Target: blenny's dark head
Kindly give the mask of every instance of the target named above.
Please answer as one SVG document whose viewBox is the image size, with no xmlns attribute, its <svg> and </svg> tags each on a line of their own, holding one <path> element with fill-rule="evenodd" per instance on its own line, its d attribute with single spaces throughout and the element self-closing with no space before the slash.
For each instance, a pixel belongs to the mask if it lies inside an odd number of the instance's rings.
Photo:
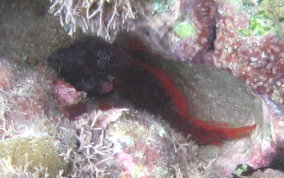
<svg viewBox="0 0 284 178">
<path fill-rule="evenodd" d="M 81 91 L 86 91 L 88 94 L 93 96 L 105 94 L 111 92 L 113 88 L 113 79 L 115 79 L 123 69 L 126 63 L 127 57 L 119 50 L 111 44 L 108 43 L 103 40 L 96 37 L 85 37 L 80 39 L 73 44 L 68 47 L 59 49 L 52 54 L 48 59 L 48 65 L 54 69 L 58 74 L 58 75 L 71 84 L 77 89 Z"/>
</svg>

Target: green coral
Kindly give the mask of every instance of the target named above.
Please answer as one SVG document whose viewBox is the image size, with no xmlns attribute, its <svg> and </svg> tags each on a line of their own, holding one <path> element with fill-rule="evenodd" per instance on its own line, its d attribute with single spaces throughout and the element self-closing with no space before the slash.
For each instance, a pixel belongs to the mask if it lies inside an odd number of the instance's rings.
<svg viewBox="0 0 284 178">
<path fill-rule="evenodd" d="M 268 19 L 267 18 L 264 12 L 261 12 L 257 14 L 252 17 L 250 21 L 250 27 L 249 27 L 251 31 L 252 31 L 256 34 L 258 35 L 262 35 L 268 32 L 274 28 L 273 22 Z"/>
<path fill-rule="evenodd" d="M 55 141 L 51 137 L 47 136 L 40 137 L 16 137 L 11 139 L 7 139 L 0 142 L 0 158 L 3 160 L 8 160 L 8 164 L 7 167 L 12 167 L 13 169 L 20 168 L 24 169 L 25 172 L 35 172 L 38 170 L 42 170 L 41 174 L 45 174 L 47 173 L 50 177 L 54 177 L 59 174 L 60 171 L 63 171 L 63 173 L 67 173 L 69 164 L 62 160 L 59 156 L 58 148 L 54 145 Z M 7 174 L 7 170 L 0 170 L 0 175 Z"/>
<path fill-rule="evenodd" d="M 183 22 L 178 23 L 176 27 L 175 26 L 174 31 L 180 38 L 184 39 L 192 36 L 195 34 L 195 28 L 193 24 L 187 21 L 183 21 Z"/>
<path fill-rule="evenodd" d="M 246 29 L 240 29 L 239 32 L 242 36 L 250 36 L 254 35 L 257 36 L 261 36 L 266 34 L 270 32 L 275 33 L 276 31 L 275 25 L 274 22 L 265 15 L 264 11 L 260 11 L 260 12 L 252 16 L 249 23 L 249 27 Z"/>
</svg>

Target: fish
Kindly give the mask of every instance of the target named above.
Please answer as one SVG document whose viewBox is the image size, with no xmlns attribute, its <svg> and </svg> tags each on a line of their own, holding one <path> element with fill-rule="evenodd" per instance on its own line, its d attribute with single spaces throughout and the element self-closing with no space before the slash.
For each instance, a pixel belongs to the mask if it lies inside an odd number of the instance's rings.
<svg viewBox="0 0 284 178">
<path fill-rule="evenodd" d="M 251 125 L 238 128 L 230 128 L 228 124 L 226 123 L 211 122 L 199 120 L 192 117 L 189 114 L 188 106 L 189 106 L 188 100 L 183 96 L 181 91 L 177 88 L 172 79 L 166 72 L 161 69 L 140 62 L 136 60 L 131 60 L 131 63 L 146 69 L 153 74 L 153 75 L 163 86 L 170 97 L 171 102 L 173 103 L 176 108 L 179 118 L 187 121 L 191 123 L 189 128 L 187 129 L 190 134 L 194 137 L 198 144 L 210 144 L 219 145 L 226 140 L 230 140 L 242 138 L 250 135 L 256 127 L 256 124 Z M 137 41 L 131 41 L 131 46 L 133 50 L 146 52 L 147 50 L 145 46 L 141 42 Z"/>
<path fill-rule="evenodd" d="M 68 47 L 57 49 L 48 59 L 48 65 L 56 71 L 60 77 L 74 86 L 77 90 L 87 92 L 89 96 L 101 99 L 104 97 L 110 97 L 115 91 L 119 95 L 121 99 L 125 100 L 133 104 L 137 108 L 141 110 L 145 110 L 151 113 L 159 115 L 165 120 L 169 122 L 172 127 L 186 135 L 190 134 L 195 141 L 199 144 L 210 144 L 219 145 L 228 140 L 243 138 L 251 134 L 257 125 L 246 126 L 238 128 L 230 128 L 228 123 L 208 122 L 197 119 L 189 115 L 189 102 L 175 84 L 172 78 L 165 71 L 154 64 L 154 60 L 150 61 L 146 60 L 148 52 L 147 48 L 139 42 L 133 42 L 129 45 L 125 47 L 108 43 L 97 37 L 83 37 Z M 137 59 L 134 54 L 139 52 L 144 56 L 145 60 Z M 106 91 L 105 86 L 111 86 Z"/>
</svg>

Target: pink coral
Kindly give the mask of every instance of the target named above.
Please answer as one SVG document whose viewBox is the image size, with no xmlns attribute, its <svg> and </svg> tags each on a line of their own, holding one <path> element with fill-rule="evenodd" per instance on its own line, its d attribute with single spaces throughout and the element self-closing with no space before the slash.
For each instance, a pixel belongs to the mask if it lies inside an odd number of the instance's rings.
<svg viewBox="0 0 284 178">
<path fill-rule="evenodd" d="M 263 149 L 259 144 L 256 144 L 252 145 L 251 152 L 248 156 L 248 164 L 254 168 L 256 169 L 262 167 L 266 167 L 270 165 L 268 164 L 272 161 L 272 157 L 275 156 L 276 146 L 275 144 L 271 143 L 272 144 L 268 146 L 267 149 Z"/>
<path fill-rule="evenodd" d="M 124 170 L 126 174 L 130 174 L 134 171 L 136 166 L 131 155 L 123 152 L 119 152 L 121 153 L 117 153 L 117 157 Z"/>
<path fill-rule="evenodd" d="M 53 92 L 52 92 L 54 96 L 58 101 L 60 105 L 68 105 L 77 104 L 80 100 L 83 94 L 83 93 L 76 90 L 75 87 L 72 86 L 68 83 L 62 80 L 61 80 L 58 79 L 53 81 Z"/>
<path fill-rule="evenodd" d="M 284 103 L 281 99 L 284 95 L 283 79 L 284 71 L 284 41 L 277 36 L 272 34 L 268 34 L 260 37 L 242 37 L 237 31 L 247 25 L 248 17 L 241 15 L 234 9 L 230 8 L 228 4 L 220 4 L 218 11 L 222 13 L 218 19 L 217 26 L 217 35 L 215 43 L 215 50 L 209 53 L 207 57 L 208 62 L 220 69 L 226 69 L 232 72 L 236 76 L 246 80 L 247 84 L 258 94 L 265 95 L 269 95 L 270 99 L 278 104 L 282 104 Z M 244 25 L 237 22 L 244 22 Z"/>
</svg>

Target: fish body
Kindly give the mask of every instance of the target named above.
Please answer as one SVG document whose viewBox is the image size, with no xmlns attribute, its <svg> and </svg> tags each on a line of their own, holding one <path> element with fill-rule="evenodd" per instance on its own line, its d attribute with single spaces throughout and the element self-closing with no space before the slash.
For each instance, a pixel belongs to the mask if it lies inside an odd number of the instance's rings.
<svg viewBox="0 0 284 178">
<path fill-rule="evenodd" d="M 151 113 L 160 115 L 165 119 L 175 128 L 185 134 L 191 134 L 194 139 L 200 144 L 221 144 L 224 140 L 238 139 L 249 135 L 255 129 L 255 125 L 248 126 L 237 128 L 229 128 L 227 123 L 210 123 L 196 119 L 190 116 L 188 108 L 189 104 L 187 100 L 183 95 L 181 91 L 177 88 L 172 79 L 165 71 L 148 62 L 142 61 L 137 59 L 118 47 L 95 37 L 86 37 L 79 40 L 69 47 L 60 49 L 50 56 L 48 60 L 50 66 L 55 69 L 62 78 L 80 90 L 86 91 L 91 96 L 100 96 L 113 92 L 106 86 L 111 85 L 115 82 L 119 87 L 112 87 L 122 98 L 134 104 L 137 108 L 146 110 Z M 144 47 L 136 43 L 134 54 L 137 49 L 144 54 Z"/>
<path fill-rule="evenodd" d="M 222 143 L 223 141 L 228 140 L 236 139 L 244 137 L 250 135 L 254 129 L 255 129 L 256 125 L 247 126 L 238 128 L 229 128 L 227 124 L 223 123 L 207 123 L 209 122 L 199 120 L 189 116 L 188 105 L 189 105 L 187 100 L 182 94 L 180 90 L 176 87 L 174 83 L 168 74 L 162 70 L 137 61 L 132 61 L 132 63 L 147 70 L 152 73 L 155 78 L 159 81 L 165 90 L 174 106 L 177 113 L 178 118 L 187 121 L 186 128 L 182 128 L 183 132 L 187 132 L 191 134 L 199 144 L 213 144 L 218 145 Z M 176 117 L 173 122 L 178 122 Z"/>
</svg>

